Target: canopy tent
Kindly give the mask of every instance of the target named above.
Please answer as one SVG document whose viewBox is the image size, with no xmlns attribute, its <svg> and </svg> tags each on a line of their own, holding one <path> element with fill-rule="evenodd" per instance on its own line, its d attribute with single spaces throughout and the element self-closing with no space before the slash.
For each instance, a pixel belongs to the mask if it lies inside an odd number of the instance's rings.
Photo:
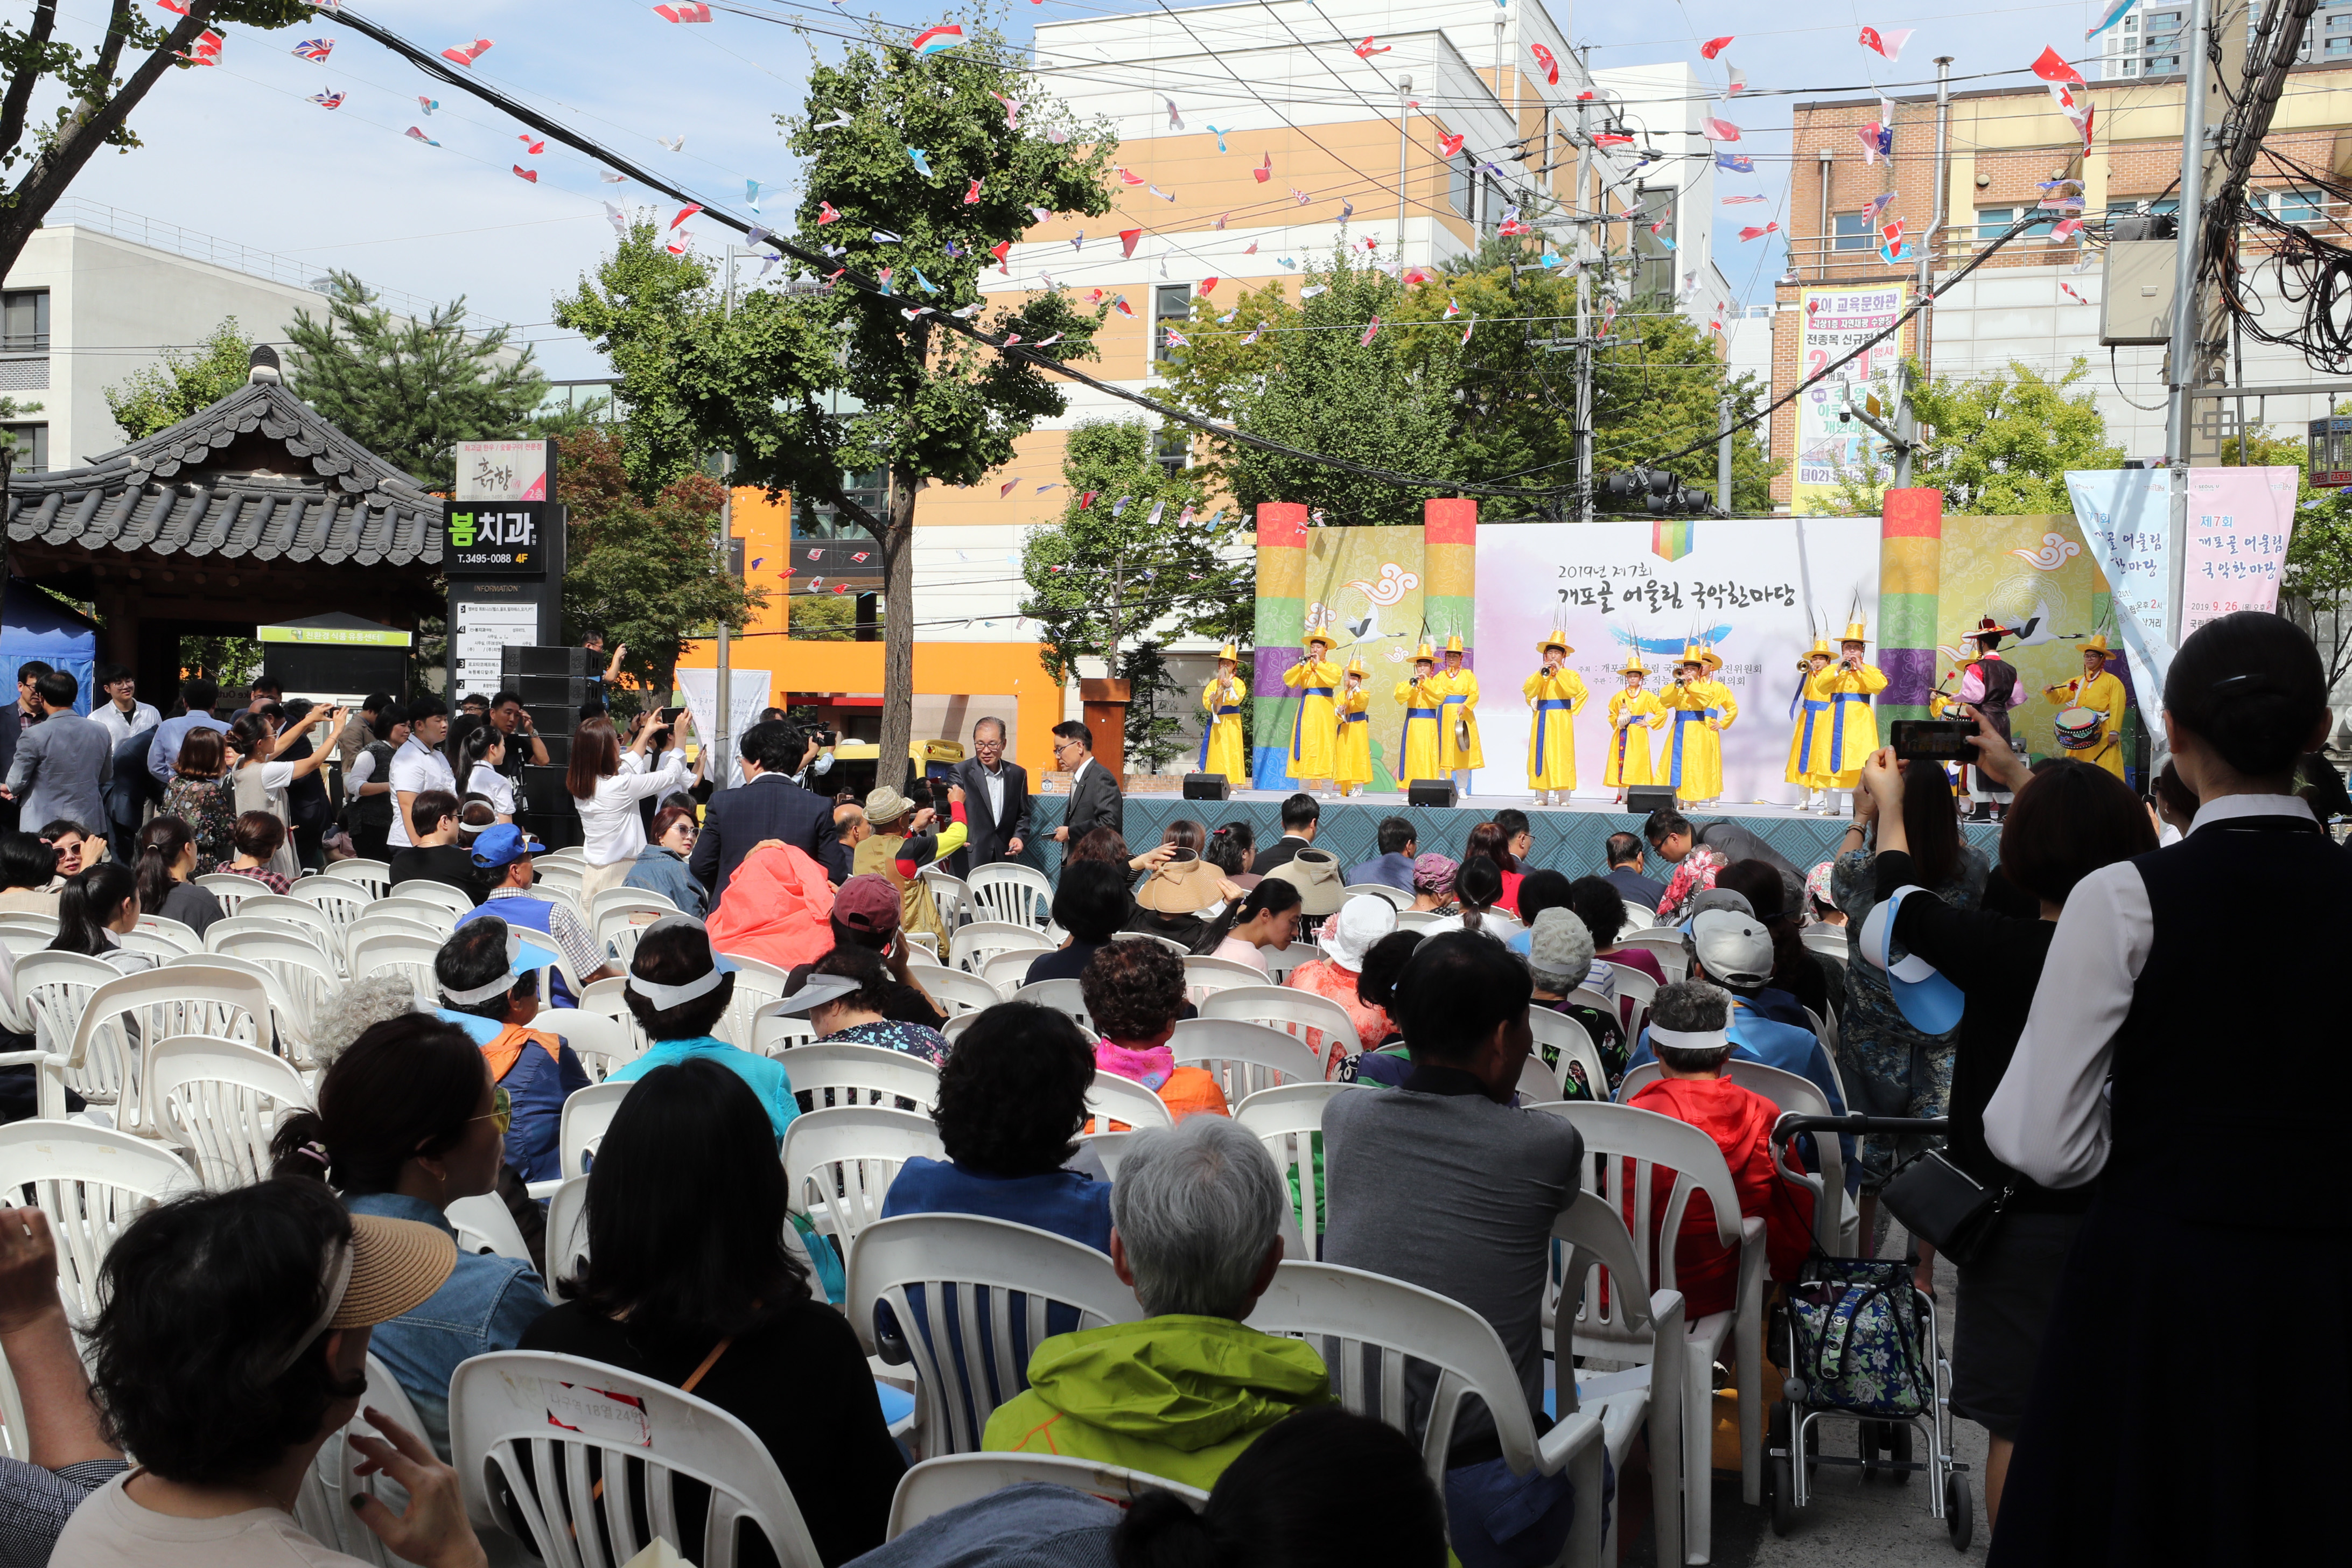
<svg viewBox="0 0 2352 1568">
<path fill-rule="evenodd" d="M 76 711 L 86 716 L 90 711 L 99 634 L 98 625 L 63 603 L 24 580 L 12 576 L 5 579 L 4 601 L 0 601 L 0 668 L 12 684 L 18 667 L 37 659 L 72 676 L 77 682 Z"/>
</svg>

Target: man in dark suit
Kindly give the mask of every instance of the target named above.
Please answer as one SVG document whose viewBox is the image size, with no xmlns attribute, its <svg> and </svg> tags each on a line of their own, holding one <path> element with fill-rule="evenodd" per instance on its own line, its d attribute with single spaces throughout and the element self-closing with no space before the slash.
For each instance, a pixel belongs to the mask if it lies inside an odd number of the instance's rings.
<svg viewBox="0 0 2352 1568">
<path fill-rule="evenodd" d="M 1119 783 L 1093 757 L 1091 730 L 1084 724 L 1071 720 L 1053 729 L 1055 766 L 1069 770 L 1073 775 L 1064 825 L 1055 829 L 1052 837 L 1067 845 L 1073 845 L 1096 827 L 1108 827 L 1123 837 L 1123 801 Z"/>
<path fill-rule="evenodd" d="M 144 808 L 149 800 L 161 801 L 163 792 L 156 786 L 145 765 L 152 730 L 142 730 L 115 745 L 102 792 L 110 851 L 117 861 L 128 868 L 136 864 L 136 838 L 144 819 Z"/>
<path fill-rule="evenodd" d="M 1294 794 L 1283 802 L 1280 812 L 1283 835 L 1276 843 L 1258 851 L 1253 861 L 1252 869 L 1262 878 L 1289 862 L 1299 851 L 1312 845 L 1319 827 L 1319 805 L 1313 795 L 1302 792 Z"/>
<path fill-rule="evenodd" d="M 838 886 L 848 875 L 848 853 L 836 838 L 831 801 L 792 782 L 817 751 L 814 735 L 792 724 L 773 721 L 753 725 L 744 732 L 740 748 L 746 782 L 741 788 L 716 792 L 708 803 L 700 830 L 688 860 L 688 871 L 709 890 L 714 906 L 744 857 L 761 843 L 772 838 L 805 851 L 825 867 L 831 881 Z"/>
<path fill-rule="evenodd" d="M 0 705 L 0 778 L 5 778 L 13 768 L 19 737 L 43 712 L 35 695 L 35 685 L 40 677 L 51 673 L 52 667 L 43 661 L 32 660 L 18 666 L 15 700 Z M 0 829 L 15 830 L 18 826 L 19 802 L 0 799 Z M 42 824 L 36 822 L 32 828 L 37 831 Z"/>
<path fill-rule="evenodd" d="M 1005 727 L 1000 719 L 988 717 L 979 720 L 972 730 L 974 758 L 958 765 L 958 782 L 964 795 L 969 842 L 951 858 L 950 870 L 961 878 L 971 868 L 1019 857 L 1031 832 L 1031 803 L 1025 769 L 1004 758 Z"/>
<path fill-rule="evenodd" d="M 1753 858 L 1764 861 L 1777 871 L 1784 886 L 1784 910 L 1803 910 L 1805 873 L 1750 830 L 1730 822 L 1718 820 L 1696 827 L 1678 812 L 1664 810 L 1652 813 L 1644 823 L 1643 837 L 1668 865 L 1679 864 L 1696 846 L 1704 846 L 1724 856 L 1727 862 Z"/>
</svg>

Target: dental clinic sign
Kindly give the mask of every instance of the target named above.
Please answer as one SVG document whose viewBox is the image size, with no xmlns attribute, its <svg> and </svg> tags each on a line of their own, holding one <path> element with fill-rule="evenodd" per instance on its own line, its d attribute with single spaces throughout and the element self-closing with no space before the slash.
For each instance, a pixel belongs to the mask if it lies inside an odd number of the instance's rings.
<svg viewBox="0 0 2352 1568">
<path fill-rule="evenodd" d="M 544 578 L 547 574 L 547 536 L 558 509 L 546 501 L 486 503 L 453 500 L 445 503 L 442 569 L 446 576 Z"/>
</svg>

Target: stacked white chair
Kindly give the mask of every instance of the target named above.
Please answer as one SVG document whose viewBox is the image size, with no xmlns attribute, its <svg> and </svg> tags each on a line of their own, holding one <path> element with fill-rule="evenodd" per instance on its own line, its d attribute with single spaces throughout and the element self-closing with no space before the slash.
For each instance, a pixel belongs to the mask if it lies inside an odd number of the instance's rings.
<svg viewBox="0 0 2352 1568">
<path fill-rule="evenodd" d="M 1003 922 L 1042 931 L 1050 921 L 1054 889 L 1042 871 L 1016 862 L 998 862 L 973 868 L 965 879 L 973 919 L 978 921 Z"/>
<path fill-rule="evenodd" d="M 310 904 L 320 910 L 336 939 L 338 953 L 347 952 L 352 929 L 366 908 L 375 901 L 376 895 L 365 888 L 349 882 L 346 879 L 320 876 L 303 878 L 289 887 L 289 896 Z"/>
<path fill-rule="evenodd" d="M 272 1006 L 282 1005 L 298 1063 L 307 1061 L 310 1041 L 315 1038 L 320 1013 L 344 984 L 335 962 L 302 935 L 289 930 L 280 935 L 247 931 L 225 940 L 216 950 L 221 955 L 255 963 L 266 970 L 277 984 Z"/>
<path fill-rule="evenodd" d="M 331 951 L 327 935 L 320 927 L 271 919 L 265 915 L 238 914 L 215 921 L 205 933 L 203 952 L 237 953 L 242 943 L 249 939 L 270 942 L 297 942 L 310 947 L 321 957 L 341 967 L 345 956 L 340 946 Z M 264 893 L 246 901 L 247 905 L 257 903 L 270 896 Z"/>
<path fill-rule="evenodd" d="M 1262 982 L 1256 985 L 1219 990 L 1198 1004 L 1199 1016 L 1204 1019 L 1235 1019 L 1262 1025 L 1290 1034 L 1308 1047 L 1328 1072 L 1336 1056 L 1356 1055 L 1365 1048 L 1351 1018 L 1339 1004 L 1319 994 Z"/>
<path fill-rule="evenodd" d="M 313 1105 L 311 1091 L 293 1066 L 267 1052 L 221 1038 L 181 1035 L 158 1042 L 146 1055 L 151 1110 L 166 1141 L 186 1150 L 204 1186 L 218 1192 L 265 1179 L 270 1171 L 269 1145 L 279 1119 L 291 1110 Z"/>
<path fill-rule="evenodd" d="M 272 1006 L 268 986 L 251 974 L 200 963 L 173 963 L 155 969 L 121 976 L 100 986 L 83 1002 L 71 1044 L 56 1081 L 44 1073 L 42 1116 L 63 1116 L 62 1085 L 88 1068 L 93 1056 L 117 1052 L 121 1065 L 115 1122 L 124 1130 L 143 1137 L 164 1136 L 153 1112 L 152 1057 L 160 1041 L 188 1034 L 255 1048 L 267 1058 Z M 139 1034 L 135 1047 L 126 1026 L 134 1025 Z M 53 1081 L 58 1097 L 52 1110 L 48 1100 Z"/>
<path fill-rule="evenodd" d="M 128 1094 L 135 1107 L 137 1059 L 120 1029 L 108 1033 L 70 1068 L 64 1068 L 72 1052 L 80 1019 L 90 997 L 101 987 L 121 977 L 121 972 L 96 957 L 46 950 L 18 958 L 13 977 L 19 1007 L 37 1047 L 33 1053 L 10 1053 L 0 1060 L 10 1065 L 31 1061 L 45 1078 L 52 1074 L 91 1104 L 113 1108 Z M 42 1116 L 66 1114 L 61 1093 L 53 1111 L 44 1107 Z M 54 1065 L 43 1065 L 42 1058 L 55 1058 Z"/>
</svg>

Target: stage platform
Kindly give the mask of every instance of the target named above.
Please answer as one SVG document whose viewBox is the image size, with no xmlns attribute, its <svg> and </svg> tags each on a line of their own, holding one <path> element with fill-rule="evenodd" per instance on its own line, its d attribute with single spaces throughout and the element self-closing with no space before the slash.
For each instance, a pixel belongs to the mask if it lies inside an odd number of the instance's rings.
<svg viewBox="0 0 2352 1568">
<path fill-rule="evenodd" d="M 1396 794 L 1322 801 L 1317 847 L 1330 849 L 1346 868 L 1377 858 L 1378 824 L 1386 816 L 1401 816 L 1415 825 L 1419 849 L 1459 858 L 1473 826 L 1512 806 L 1528 815 L 1533 844 L 1528 859 L 1532 867 L 1555 868 L 1573 878 L 1604 870 L 1606 839 L 1619 831 L 1639 835 L 1645 816 L 1628 813 L 1605 799 L 1538 808 L 1520 795 L 1474 795 L 1454 808 L 1412 808 Z M 1174 793 L 1129 794 L 1124 797 L 1125 837 L 1133 853 L 1157 845 L 1165 822 L 1187 817 L 1211 826 L 1235 819 L 1250 822 L 1261 846 L 1280 837 L 1279 807 L 1288 793 L 1237 790 L 1228 802 L 1188 801 Z M 1728 818 L 1748 828 L 1801 868 L 1832 858 L 1848 825 L 1846 817 L 1816 816 L 1783 806 L 1692 807 L 1685 812 L 1695 823 Z M 1043 795 L 1034 798 L 1034 839 L 1021 858 L 1056 876 L 1063 847 L 1047 837 L 1061 821 L 1066 795 Z M 1999 824 L 1961 824 L 1961 832 L 1990 858 L 1998 858 Z M 1666 876 L 1654 855 L 1646 870 L 1663 882 Z"/>
</svg>

